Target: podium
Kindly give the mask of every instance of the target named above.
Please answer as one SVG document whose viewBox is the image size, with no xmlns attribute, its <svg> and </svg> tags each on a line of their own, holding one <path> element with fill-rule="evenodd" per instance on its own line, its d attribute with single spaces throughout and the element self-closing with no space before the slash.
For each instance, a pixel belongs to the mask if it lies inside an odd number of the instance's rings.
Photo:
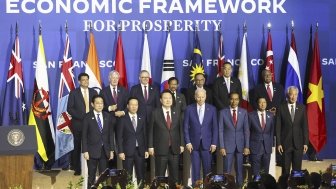
<svg viewBox="0 0 336 189">
<path fill-rule="evenodd" d="M 23 126 L 0 126 L 0 179 L 1 177 L 0 188 L 6 189 L 10 187 L 16 187 L 20 186 L 25 189 L 32 189 L 32 182 L 34 159 L 34 155 L 37 150 L 37 146 L 35 128 L 34 126 L 29 126 L 25 125 Z"/>
</svg>

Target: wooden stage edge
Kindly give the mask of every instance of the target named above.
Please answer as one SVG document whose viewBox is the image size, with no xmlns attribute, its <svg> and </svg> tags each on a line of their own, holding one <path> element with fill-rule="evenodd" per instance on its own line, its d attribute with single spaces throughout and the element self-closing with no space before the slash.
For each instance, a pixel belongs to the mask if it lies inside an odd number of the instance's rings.
<svg viewBox="0 0 336 189">
<path fill-rule="evenodd" d="M 34 171 L 33 176 L 33 189 L 54 189 L 65 188 L 68 186 L 69 182 L 75 183 L 79 181 L 80 177 L 81 176 L 73 176 L 74 172 L 72 171 L 65 171 L 57 169 L 54 170 L 41 172 L 37 171 Z M 306 169 L 310 172 L 314 172 L 325 171 L 327 167 L 331 164 L 336 164 L 336 159 L 325 159 L 325 160 L 317 162 L 315 162 L 303 160 L 303 169 Z M 276 173 L 277 177 L 279 177 L 281 173 L 281 169 L 280 167 L 276 167 Z"/>
</svg>

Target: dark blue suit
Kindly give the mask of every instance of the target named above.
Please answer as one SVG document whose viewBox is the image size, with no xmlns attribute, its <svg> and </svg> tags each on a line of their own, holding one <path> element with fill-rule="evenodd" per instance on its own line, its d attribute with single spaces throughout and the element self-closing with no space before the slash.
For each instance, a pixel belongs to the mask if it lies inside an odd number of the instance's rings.
<svg viewBox="0 0 336 189">
<path fill-rule="evenodd" d="M 197 104 L 195 103 L 188 106 L 185 112 L 184 123 L 184 134 L 185 144 L 191 143 L 193 147 L 193 151 L 191 152 L 192 170 L 192 180 L 193 186 L 197 180 L 200 180 L 200 169 L 201 161 L 202 159 L 203 173 L 204 178 L 211 171 L 211 158 L 210 145 L 217 145 L 218 141 L 218 131 L 217 112 L 215 107 L 211 105 L 206 103 L 204 113 L 204 118 L 202 123 L 200 123 L 198 114 L 197 109 Z"/>
<path fill-rule="evenodd" d="M 135 163 L 135 169 L 138 181 L 144 181 L 145 163 L 145 153 L 148 149 L 147 145 L 146 136 L 147 136 L 146 131 L 145 119 L 141 115 L 137 114 L 137 118 L 136 131 L 134 128 L 129 113 L 126 113 L 126 115 L 120 118 L 118 122 L 116 131 L 118 148 L 120 153 L 125 153 L 125 159 L 123 162 L 123 167 L 131 176 L 133 172 L 133 166 Z M 136 141 L 138 145 L 136 147 Z"/>
<path fill-rule="evenodd" d="M 103 96 L 104 100 L 104 111 L 107 111 L 108 113 L 108 106 L 117 104 L 117 111 L 125 111 L 126 109 L 128 97 L 129 96 L 128 91 L 127 89 L 123 87 L 118 85 L 117 88 L 116 93 L 117 91 L 117 103 L 113 98 L 112 93 L 110 85 L 106 87 L 99 93 Z M 114 117 L 114 113 L 113 111 L 113 115 Z"/>
<path fill-rule="evenodd" d="M 237 182 L 240 186 L 243 181 L 243 177 L 242 173 L 243 169 L 242 165 L 243 163 L 243 148 L 249 148 L 249 140 L 250 134 L 248 122 L 248 115 L 246 110 L 238 107 L 237 114 L 237 124 L 238 125 L 234 126 L 231 111 L 231 109 L 229 108 L 222 109 L 219 114 L 219 134 L 220 148 L 226 150 L 226 156 L 224 159 L 224 172 L 230 173 L 232 169 L 232 166 L 234 155 L 236 159 L 236 174 Z"/>
<path fill-rule="evenodd" d="M 254 175 L 260 174 L 261 167 L 267 174 L 269 171 L 270 158 L 272 151 L 273 142 L 274 134 L 274 118 L 273 114 L 269 112 L 265 112 L 264 118 L 265 122 L 265 128 L 262 130 L 260 118 L 257 111 L 252 111 L 254 112 L 249 113 L 250 136 L 250 145 L 252 170 Z"/>
</svg>

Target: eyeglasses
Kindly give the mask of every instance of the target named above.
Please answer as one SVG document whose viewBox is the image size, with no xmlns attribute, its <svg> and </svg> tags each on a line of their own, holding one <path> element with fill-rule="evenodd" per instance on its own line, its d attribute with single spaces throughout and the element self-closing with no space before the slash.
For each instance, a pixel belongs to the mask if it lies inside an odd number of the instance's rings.
<svg viewBox="0 0 336 189">
<path fill-rule="evenodd" d="M 139 77 L 143 79 L 148 79 L 150 77 Z"/>
</svg>

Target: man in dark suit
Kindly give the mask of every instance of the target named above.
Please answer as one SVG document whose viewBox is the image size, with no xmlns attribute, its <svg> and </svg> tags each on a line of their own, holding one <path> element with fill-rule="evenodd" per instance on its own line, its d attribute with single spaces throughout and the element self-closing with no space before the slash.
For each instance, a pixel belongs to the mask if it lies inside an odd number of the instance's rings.
<svg viewBox="0 0 336 189">
<path fill-rule="evenodd" d="M 179 82 L 177 78 L 176 77 L 172 77 L 168 79 L 168 86 L 170 91 L 172 92 L 174 99 L 173 99 L 175 103 L 174 106 L 177 108 L 175 109 L 181 113 L 181 118 L 183 118 L 183 114 L 186 108 L 186 103 L 185 96 L 177 91 L 178 89 Z"/>
<path fill-rule="evenodd" d="M 259 175 L 261 169 L 266 173 L 270 172 L 269 171 L 270 159 L 272 151 L 274 134 L 274 115 L 270 112 L 266 111 L 267 103 L 265 98 L 261 97 L 257 100 L 258 110 L 252 111 L 254 112 L 249 113 L 250 139 L 250 148 L 251 156 L 250 154 L 253 175 Z"/>
<path fill-rule="evenodd" d="M 178 180 L 178 168 L 179 154 L 184 151 L 183 133 L 179 114 L 176 110 L 172 105 L 173 101 L 173 97 L 172 93 L 168 90 L 164 90 L 161 94 L 160 100 L 162 105 L 161 107 L 157 108 L 153 111 L 149 127 L 148 138 L 149 153 L 151 156 L 155 156 L 155 176 L 165 176 L 167 165 L 169 170 L 169 182 L 171 187 L 175 189 L 175 184 Z"/>
<path fill-rule="evenodd" d="M 93 110 L 86 114 L 83 120 L 82 152 L 84 153 L 84 157 L 87 161 L 88 171 L 88 188 L 94 184 L 97 170 L 97 165 L 100 174 L 108 167 L 108 160 L 113 159 L 114 143 L 114 129 L 115 119 L 107 113 L 102 111 L 104 106 L 104 101 L 103 97 L 99 95 L 92 96 L 92 104 Z"/>
<path fill-rule="evenodd" d="M 118 85 L 120 76 L 118 72 L 114 70 L 109 73 L 109 79 L 110 85 L 104 88 L 100 93 L 104 98 L 104 111 L 109 112 L 112 116 L 117 118 L 117 122 L 118 122 L 119 118 L 125 115 L 126 108 L 128 96 L 129 96 L 128 91 L 127 89 L 122 86 Z M 122 162 L 118 157 L 113 159 L 113 160 L 109 162 L 109 167 L 112 168 L 116 168 L 116 166 L 119 170 L 122 166 Z M 116 153 L 119 153 L 118 149 L 116 149 Z"/>
<path fill-rule="evenodd" d="M 129 97 L 127 105 L 128 113 L 119 120 L 117 125 L 118 125 L 116 130 L 117 134 L 118 153 L 120 159 L 123 160 L 123 167 L 131 177 L 133 173 L 133 165 L 135 165 L 136 176 L 138 184 L 143 183 L 145 178 L 145 159 L 147 159 L 149 155 L 147 151 L 148 149 L 146 137 L 147 137 L 146 130 L 145 119 L 142 115 L 138 114 L 138 100 L 133 97 Z M 140 186 L 141 189 L 144 186 Z"/>
<path fill-rule="evenodd" d="M 283 157 L 282 166 L 282 174 L 289 174 L 291 165 L 293 170 L 301 170 L 302 164 L 302 158 L 303 154 L 307 152 L 308 146 L 308 131 L 306 110 L 304 105 L 297 103 L 298 88 L 294 86 L 290 86 L 287 90 L 287 98 L 288 102 L 284 104 L 280 105 L 277 111 L 276 122 L 276 131 L 277 149 Z"/>
<path fill-rule="evenodd" d="M 219 131 L 220 153 L 225 156 L 224 161 L 224 173 L 231 173 L 232 169 L 233 159 L 235 156 L 236 168 L 236 182 L 240 187 L 243 182 L 243 173 L 242 175 L 243 167 L 243 154 L 248 156 L 249 152 L 249 140 L 250 134 L 248 122 L 248 115 L 246 110 L 242 108 L 238 107 L 240 99 L 239 98 L 239 94 L 235 92 L 230 93 L 230 107 L 222 109 L 219 114 Z"/>
<path fill-rule="evenodd" d="M 195 90 L 198 88 L 202 88 L 206 90 L 207 97 L 205 102 L 209 104 L 212 104 L 213 102 L 212 97 L 213 99 L 212 91 L 211 89 L 205 86 L 206 78 L 204 74 L 202 73 L 197 73 L 195 76 L 195 86 L 191 86 L 193 87 L 187 89 L 186 94 L 186 99 L 187 105 L 188 105 L 192 104 L 196 102 L 195 99 Z"/>
<path fill-rule="evenodd" d="M 80 87 L 70 92 L 68 100 L 67 108 L 67 112 L 72 116 L 72 131 L 74 138 L 74 149 L 71 155 L 71 165 L 75 172 L 74 175 L 81 175 L 81 146 L 82 134 L 83 120 L 87 112 L 92 111 L 92 106 L 90 106 L 90 100 L 93 96 L 97 94 L 97 93 L 94 89 L 88 88 L 89 84 L 89 75 L 85 73 L 81 73 L 78 75 L 78 79 Z"/>
<path fill-rule="evenodd" d="M 192 185 L 195 186 L 196 181 L 200 180 L 200 166 L 202 161 L 203 173 L 203 178 L 211 172 L 211 162 L 212 158 L 211 154 L 216 151 L 216 146 L 218 142 L 218 131 L 217 112 L 215 107 L 209 104 L 205 103 L 206 95 L 206 91 L 200 88 L 195 90 L 195 95 L 196 103 L 189 105 L 186 110 L 184 120 L 184 137 L 186 145 L 186 149 L 191 153 L 192 169 Z"/>
<path fill-rule="evenodd" d="M 106 87 L 102 90 L 100 94 L 104 97 L 104 111 L 111 112 L 113 116 L 117 117 L 121 117 L 125 115 L 126 106 L 129 93 L 128 95 L 128 90 L 122 86 L 118 85 L 120 76 L 118 72 L 114 70 L 109 73 L 109 79 L 110 85 Z"/>
<path fill-rule="evenodd" d="M 256 110 L 258 109 L 257 99 L 261 97 L 265 98 L 267 103 L 267 105 L 266 110 L 271 112 L 274 116 L 276 114 L 276 110 L 280 105 L 281 104 L 285 102 L 285 93 L 282 85 L 278 83 L 272 82 L 272 73 L 268 70 L 264 69 L 262 72 L 263 83 L 256 86 L 253 91 L 252 100 L 252 105 L 255 111 Z"/>
<path fill-rule="evenodd" d="M 231 77 L 232 70 L 232 66 L 230 62 L 226 62 L 222 65 L 221 70 L 222 68 L 223 77 L 218 77 L 215 81 L 212 88 L 213 92 L 214 105 L 215 105 L 218 111 L 229 106 L 230 105 L 229 94 L 233 92 L 238 93 L 240 98 L 242 97 L 242 91 L 241 84 L 240 80 L 234 77 Z"/>
<path fill-rule="evenodd" d="M 138 99 L 139 105 L 139 113 L 144 116 L 146 117 L 146 123 L 148 123 L 151 117 L 151 113 L 155 108 L 160 107 L 159 90 L 158 88 L 154 86 L 149 84 L 149 72 L 145 70 L 142 70 L 139 75 L 140 84 L 138 84 L 132 87 L 130 93 L 130 97 L 134 97 Z"/>
</svg>

